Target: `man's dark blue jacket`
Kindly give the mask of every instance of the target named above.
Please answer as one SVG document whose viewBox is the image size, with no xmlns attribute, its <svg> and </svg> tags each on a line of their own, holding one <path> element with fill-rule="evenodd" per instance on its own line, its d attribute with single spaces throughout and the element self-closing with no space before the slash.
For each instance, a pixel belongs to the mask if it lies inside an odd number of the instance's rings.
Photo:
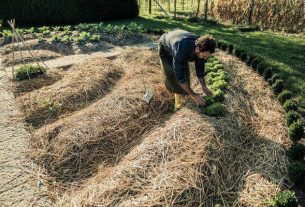
<svg viewBox="0 0 305 207">
<path fill-rule="evenodd" d="M 195 47 L 196 49 L 195 42 L 199 36 L 193 34 L 187 31 L 181 30 L 173 30 L 175 31 L 168 32 L 162 35 L 160 39 L 160 43 L 167 48 L 173 58 L 173 66 L 177 82 L 179 83 L 183 83 L 187 82 L 188 71 L 186 65 L 190 62 L 196 61 L 195 62 L 196 73 L 198 78 L 204 78 L 204 67 L 205 59 L 199 59 L 195 54 Z"/>
</svg>

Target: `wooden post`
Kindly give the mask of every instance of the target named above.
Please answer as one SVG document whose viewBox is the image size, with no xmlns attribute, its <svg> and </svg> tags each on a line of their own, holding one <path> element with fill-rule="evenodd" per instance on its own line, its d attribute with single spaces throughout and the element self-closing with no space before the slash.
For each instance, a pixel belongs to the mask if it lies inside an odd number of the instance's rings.
<svg viewBox="0 0 305 207">
<path fill-rule="evenodd" d="M 170 1 L 172 0 L 167 0 L 168 6 L 168 10 L 170 13 Z"/>
<path fill-rule="evenodd" d="M 249 9 L 248 24 L 250 27 L 252 24 L 252 19 L 254 8 L 254 0 L 251 0 L 250 6 Z"/>
<path fill-rule="evenodd" d="M 196 19 L 198 19 L 199 12 L 200 6 L 200 0 L 198 0 L 198 2 L 196 14 Z"/>
<path fill-rule="evenodd" d="M 208 0 L 205 0 L 205 21 L 207 21 L 208 15 Z"/>
<path fill-rule="evenodd" d="M 153 13 L 152 12 L 152 0 L 149 0 L 149 14 Z"/>
<path fill-rule="evenodd" d="M 177 0 L 174 0 L 174 17 L 176 20 L 176 8 Z"/>
</svg>

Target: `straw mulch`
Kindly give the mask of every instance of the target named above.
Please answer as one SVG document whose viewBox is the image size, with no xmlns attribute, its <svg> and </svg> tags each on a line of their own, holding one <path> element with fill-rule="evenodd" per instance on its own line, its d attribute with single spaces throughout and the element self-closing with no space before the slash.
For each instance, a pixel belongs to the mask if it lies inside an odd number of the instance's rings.
<svg viewBox="0 0 305 207">
<path fill-rule="evenodd" d="M 217 205 L 222 206 L 245 206 L 262 207 L 267 205 L 266 201 L 278 192 L 286 175 L 288 161 L 285 154 L 284 145 L 289 144 L 282 110 L 279 104 L 275 101 L 271 91 L 261 78 L 242 63 L 236 59 L 222 53 L 218 56 L 225 62 L 225 66 L 231 77 L 231 85 L 228 90 L 225 103 L 229 111 L 227 115 L 221 118 L 210 118 L 200 114 L 193 108 L 184 108 L 175 114 L 162 126 L 147 132 L 143 136 L 143 141 L 135 147 L 116 165 L 106 169 L 101 166 L 97 174 L 83 183 L 76 184 L 64 194 L 58 194 L 58 206 L 187 206 L 204 206 L 209 207 Z"/>
<path fill-rule="evenodd" d="M 134 61 L 128 58 L 128 63 L 123 55 L 119 61 L 118 59 L 117 64 L 121 64 L 126 70 L 126 74 L 117 84 L 111 92 L 101 99 L 84 109 L 77 112 L 72 115 L 37 130 L 33 135 L 31 142 L 31 148 L 30 155 L 35 161 L 44 166 L 50 175 L 61 181 L 67 181 L 78 180 L 82 178 L 90 176 L 97 170 L 98 166 L 109 166 L 115 164 L 139 142 L 139 138 L 148 130 L 157 126 L 167 117 L 172 108 L 173 103 L 172 96 L 164 87 L 162 81 L 162 73 L 159 67 L 153 67 L 155 63 L 145 66 L 139 61 Z M 149 104 L 141 100 L 145 92 L 143 84 L 154 91 L 154 96 Z M 142 51 L 135 54 L 150 59 L 154 59 L 155 54 L 149 51 Z"/>
<path fill-rule="evenodd" d="M 32 126 L 37 127 L 56 119 L 59 115 L 75 111 L 81 107 L 83 107 L 92 101 L 106 94 L 123 74 L 123 68 L 112 63 L 110 60 L 96 56 L 98 57 L 91 58 L 81 63 L 74 65 L 67 74 L 63 78 L 52 85 L 44 87 L 18 97 L 18 101 L 22 110 L 24 111 L 26 121 L 32 124 Z"/>
<path fill-rule="evenodd" d="M 67 71 L 70 67 L 66 68 L 52 68 L 45 71 L 45 74 L 39 75 L 37 78 L 29 79 L 21 81 L 15 81 L 13 85 L 12 86 L 14 93 L 15 96 L 19 96 L 27 92 L 30 92 L 42 88 L 42 87 L 51 85 L 63 78 Z"/>
<path fill-rule="evenodd" d="M 16 51 L 13 55 L 13 53 L 8 54 L 3 56 L 2 61 L 3 66 L 9 66 L 21 64 L 25 64 L 30 62 L 34 62 L 35 60 L 40 61 L 40 60 L 43 61 L 52 59 L 56 58 L 61 57 L 61 55 L 57 53 L 46 50 L 35 50 L 31 51 L 32 55 L 31 55 L 29 51 Z M 35 58 L 32 57 L 34 56 Z"/>
</svg>

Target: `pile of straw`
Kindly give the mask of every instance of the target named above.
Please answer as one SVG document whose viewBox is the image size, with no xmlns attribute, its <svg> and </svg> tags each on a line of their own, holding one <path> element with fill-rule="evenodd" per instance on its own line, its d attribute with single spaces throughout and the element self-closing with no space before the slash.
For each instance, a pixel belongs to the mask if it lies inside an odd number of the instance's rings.
<svg viewBox="0 0 305 207">
<path fill-rule="evenodd" d="M 39 60 L 43 61 L 52 59 L 56 58 L 61 57 L 61 55 L 57 53 L 46 50 L 34 50 L 30 52 L 32 53 L 31 55 L 29 51 L 25 50 L 26 51 L 15 51 L 14 53 L 10 53 L 6 55 L 3 56 L 2 61 L 3 66 L 9 66 L 21 64 L 25 64 L 30 62 L 34 62 L 36 60 L 32 57 L 34 56 L 39 62 Z"/>
<path fill-rule="evenodd" d="M 27 121 L 35 127 L 40 126 L 58 117 L 59 115 L 74 111 L 86 105 L 90 102 L 106 94 L 123 74 L 123 68 L 113 64 L 110 60 L 96 56 L 98 57 L 91 58 L 81 63 L 74 65 L 67 74 L 63 78 L 52 85 L 44 87 L 18 97 L 18 101 L 22 110 L 23 110 Z"/>
<path fill-rule="evenodd" d="M 172 108 L 173 103 L 172 96 L 163 86 L 162 76 L 162 72 L 159 67 L 155 67 L 151 65 L 142 65 L 141 62 L 135 62 L 129 59 L 129 63 L 127 65 L 123 56 L 123 61 L 118 60 L 116 64 L 120 64 L 125 68 L 126 72 L 125 76 L 121 79 L 109 94 L 86 108 L 77 112 L 70 116 L 36 130 L 31 140 L 31 150 L 30 155 L 34 160 L 45 167 L 49 174 L 60 180 L 67 181 L 80 179 L 91 175 L 97 170 L 98 166 L 105 166 L 114 165 L 140 141 L 140 137 L 148 130 L 157 126 L 167 117 Z M 149 104 L 141 100 L 145 92 L 143 84 L 154 91 L 154 96 Z M 153 53 L 149 51 L 143 51 L 137 54 L 144 57 L 151 56 Z M 62 91 L 59 87 L 58 90 Z"/>
<path fill-rule="evenodd" d="M 229 113 L 221 118 L 210 118 L 198 113 L 192 108 L 184 108 L 172 116 L 163 126 L 148 131 L 143 135 L 142 142 L 134 148 L 118 163 L 112 167 L 106 168 L 101 166 L 96 175 L 87 180 L 75 185 L 63 195 L 58 195 L 58 206 L 184 206 L 204 206 L 208 207 L 217 205 L 222 206 L 267 206 L 266 201 L 278 192 L 286 175 L 288 161 L 285 154 L 284 147 L 288 141 L 285 124 L 280 106 L 274 99 L 271 91 L 256 74 L 235 59 L 221 53 L 219 57 L 226 62 L 225 66 L 231 77 L 231 85 L 228 90 L 225 103 L 228 108 Z M 125 142 L 116 142 L 117 146 L 122 146 Z M 80 139 L 74 143 L 85 142 Z M 98 151 L 91 148 L 91 153 Z M 81 149 L 84 145 L 76 145 Z M 62 143 L 65 137 L 61 136 Z M 66 146 L 62 144 L 55 147 Z M 59 138 L 57 133 L 55 140 Z M 112 119 L 116 121 L 116 116 Z"/>
</svg>

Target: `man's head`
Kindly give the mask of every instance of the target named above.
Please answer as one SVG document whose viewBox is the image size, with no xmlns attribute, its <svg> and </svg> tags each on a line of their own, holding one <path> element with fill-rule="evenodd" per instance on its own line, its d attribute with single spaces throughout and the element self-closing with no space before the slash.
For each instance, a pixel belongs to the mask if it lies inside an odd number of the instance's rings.
<svg viewBox="0 0 305 207">
<path fill-rule="evenodd" d="M 203 59 L 207 59 L 211 54 L 215 52 L 216 43 L 214 37 L 210 35 L 206 35 L 198 38 L 195 43 L 196 48 L 195 50 L 195 54 L 198 58 Z"/>
</svg>

